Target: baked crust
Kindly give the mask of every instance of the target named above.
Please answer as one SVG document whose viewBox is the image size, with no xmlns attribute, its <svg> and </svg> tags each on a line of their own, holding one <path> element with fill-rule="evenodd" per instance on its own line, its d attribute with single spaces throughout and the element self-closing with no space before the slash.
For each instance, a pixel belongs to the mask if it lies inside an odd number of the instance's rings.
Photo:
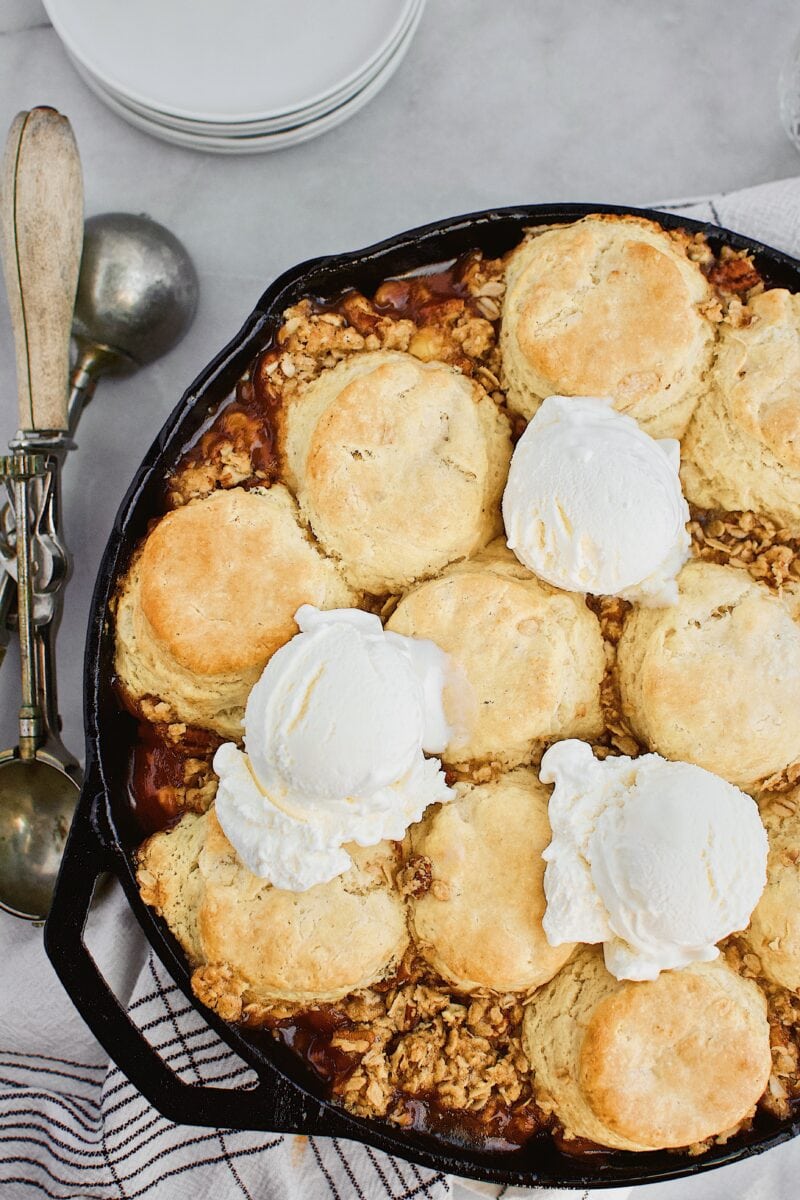
<svg viewBox="0 0 800 1200">
<path fill-rule="evenodd" d="M 469 769 L 473 764 L 491 762 L 508 768 L 530 760 L 548 740 L 567 737 L 593 738 L 601 732 L 600 685 L 605 669 L 605 655 L 599 622 L 580 596 L 550 587 L 526 570 L 499 539 L 469 562 L 452 567 L 435 580 L 424 583 L 403 597 L 387 623 L 386 629 L 409 636 L 431 639 L 450 655 L 466 682 L 468 697 L 452 715 L 456 736 L 441 755 L 446 763 Z"/>
<path fill-rule="evenodd" d="M 733 511 L 749 510 L 769 516 L 793 535 L 800 534 L 800 308 L 800 297 L 782 289 L 771 289 L 753 297 L 746 307 L 735 310 L 735 319 L 722 325 L 718 354 L 712 374 L 712 389 L 699 403 L 682 448 L 682 480 L 687 498 L 699 506 Z"/>
<path fill-rule="evenodd" d="M 760 965 L 759 973 L 774 983 L 791 991 L 800 991 L 800 789 L 796 788 L 786 794 L 766 799 L 761 806 L 761 813 L 769 838 L 769 850 L 766 887 L 752 916 L 750 925 L 742 938 L 758 957 Z"/>
<path fill-rule="evenodd" d="M 198 915 L 203 893 L 203 880 L 198 868 L 198 861 L 204 845 L 207 822 L 206 817 L 195 813 L 185 813 L 177 824 L 153 836 L 143 843 L 137 854 L 137 881 L 143 902 L 154 909 L 162 916 L 185 951 L 191 963 L 201 960 L 202 952 L 198 929 Z"/>
<path fill-rule="evenodd" d="M 323 373 L 279 412 L 279 445 L 283 472 L 320 544 L 339 560 L 351 586 L 376 594 L 399 591 L 478 550 L 502 529 L 499 507 L 511 453 L 509 421 L 479 384 L 444 363 L 423 363 L 411 355 L 391 350 L 358 355 Z"/>
<path fill-rule="evenodd" d="M 293 615 L 303 602 L 327 609 L 356 603 L 356 597 L 344 582 L 335 567 L 308 538 L 291 495 L 282 484 L 249 492 L 240 488 L 219 491 L 166 514 L 150 531 L 121 585 L 117 603 L 115 667 L 123 689 L 133 704 L 149 698 L 167 704 L 162 719 L 186 722 L 238 740 L 247 696 L 271 655 L 297 631 Z"/>
<path fill-rule="evenodd" d="M 689 238 L 679 233 L 669 233 L 645 219 L 595 216 L 528 237 L 509 257 L 501 342 L 509 408 L 530 420 L 544 398 L 551 394 L 613 397 L 615 408 L 632 416 L 654 437 L 682 437 L 697 400 L 706 389 L 705 376 L 710 364 L 719 307 L 699 266 L 688 257 Z"/>
<path fill-rule="evenodd" d="M 668 758 L 694 763 L 749 791 L 800 756 L 800 629 L 794 615 L 795 601 L 771 593 L 737 569 L 694 560 L 686 565 L 678 577 L 679 601 L 676 607 L 661 609 L 634 608 L 628 615 L 617 650 L 617 677 L 623 715 L 638 738 L 650 749 Z"/>
<path fill-rule="evenodd" d="M 574 945 L 550 946 L 542 929 L 545 901 L 543 882 L 545 864 L 540 855 L 552 838 L 547 813 L 549 790 L 539 783 L 535 770 L 522 767 L 482 786 L 457 785 L 458 797 L 435 811 L 411 832 L 413 850 L 430 862 L 431 886 L 421 897 L 411 900 L 411 928 L 422 954 L 440 974 L 460 991 L 529 992 L 551 979 L 573 952 Z"/>
<path fill-rule="evenodd" d="M 523 1044 L 531 1064 L 538 1103 L 554 1110 L 568 1135 L 618 1149 L 636 1151 L 684 1147 L 733 1130 L 751 1114 L 769 1079 L 771 1060 L 766 1001 L 756 986 L 731 971 L 721 960 L 666 972 L 651 982 L 618 981 L 607 972 L 599 949 L 585 947 L 530 1001 L 524 1020 Z"/>
<path fill-rule="evenodd" d="M 394 886 L 397 846 L 385 842 L 368 849 L 348 845 L 355 865 L 342 876 L 298 894 L 277 889 L 245 868 L 223 833 L 212 808 L 202 815 L 186 814 L 172 829 L 151 836 L 140 849 L 137 878 L 143 899 L 164 917 L 194 965 L 193 988 L 200 999 L 228 1019 L 239 1019 L 247 1005 L 282 1000 L 310 1003 L 335 1000 L 381 980 L 401 958 L 408 943 L 404 901 Z"/>
</svg>

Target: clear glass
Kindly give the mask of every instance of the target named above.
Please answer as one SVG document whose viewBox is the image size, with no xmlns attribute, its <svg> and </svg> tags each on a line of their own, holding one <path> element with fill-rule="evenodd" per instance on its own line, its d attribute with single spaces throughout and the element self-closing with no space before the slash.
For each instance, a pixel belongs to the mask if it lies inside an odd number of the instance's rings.
<svg viewBox="0 0 800 1200">
<path fill-rule="evenodd" d="M 779 75 L 779 105 L 781 121 L 788 136 L 800 152 L 800 36 L 797 37 Z"/>
</svg>

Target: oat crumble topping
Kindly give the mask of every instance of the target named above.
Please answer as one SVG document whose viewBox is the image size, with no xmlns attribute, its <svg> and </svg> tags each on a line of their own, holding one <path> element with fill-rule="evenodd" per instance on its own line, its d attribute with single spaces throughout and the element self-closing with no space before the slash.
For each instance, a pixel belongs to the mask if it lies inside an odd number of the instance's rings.
<svg viewBox="0 0 800 1200">
<path fill-rule="evenodd" d="M 693 554 L 700 559 L 745 570 L 756 580 L 778 591 L 786 584 L 800 582 L 800 539 L 791 537 L 788 530 L 779 528 L 774 521 L 753 512 L 730 512 L 718 513 L 694 509 L 689 527 Z"/>
</svg>

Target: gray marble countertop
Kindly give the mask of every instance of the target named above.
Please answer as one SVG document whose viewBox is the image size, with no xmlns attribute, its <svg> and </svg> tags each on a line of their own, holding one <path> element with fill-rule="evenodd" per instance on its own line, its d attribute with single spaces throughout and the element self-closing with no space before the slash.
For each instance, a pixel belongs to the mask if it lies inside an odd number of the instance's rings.
<svg viewBox="0 0 800 1200">
<path fill-rule="evenodd" d="M 0 0 L 0 133 L 18 110 L 47 102 L 70 115 L 84 160 L 87 213 L 118 209 L 148 213 L 177 232 L 196 260 L 202 289 L 198 318 L 187 340 L 160 363 L 130 380 L 103 383 L 85 416 L 65 478 L 66 532 L 76 559 L 58 648 L 65 741 L 76 750 L 82 745 L 81 668 L 86 618 L 96 567 L 119 502 L 135 467 L 185 387 L 235 332 L 264 288 L 284 268 L 313 255 L 356 247 L 428 220 L 494 205 L 555 200 L 640 203 L 721 192 L 799 173 L 800 160 L 778 124 L 777 79 L 781 63 L 800 28 L 797 0 L 571 0 L 502 0 L 430 0 L 410 54 L 382 93 L 346 124 L 313 142 L 261 157 L 216 157 L 163 144 L 129 127 L 104 107 L 77 77 L 38 3 Z M 800 1144 L 721 1173 L 647 1189 L 647 1200 L 790 1200 L 800 1160 Z M 12 342 L 4 294 L 0 299 L 0 441 L 14 433 L 16 408 Z M 0 674 L 0 745 L 14 744 L 18 691 L 18 656 L 11 650 Z"/>
</svg>

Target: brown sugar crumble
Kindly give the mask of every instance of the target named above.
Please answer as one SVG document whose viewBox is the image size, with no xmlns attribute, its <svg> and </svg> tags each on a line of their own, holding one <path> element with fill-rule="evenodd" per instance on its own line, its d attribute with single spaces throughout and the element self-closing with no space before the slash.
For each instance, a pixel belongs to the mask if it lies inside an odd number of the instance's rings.
<svg viewBox="0 0 800 1200">
<path fill-rule="evenodd" d="M 267 486 L 279 477 L 275 443 L 274 415 L 277 408 L 304 390 L 317 377 L 353 354 L 366 351 L 395 350 L 409 353 L 423 361 L 440 360 L 475 378 L 498 404 L 505 404 L 500 382 L 499 322 L 505 286 L 503 259 L 487 260 L 477 251 L 436 272 L 383 281 L 372 298 L 351 290 L 329 304 L 305 298 L 286 310 L 272 346 L 262 353 L 251 371 L 238 385 L 234 396 L 199 437 L 167 479 L 166 505 L 173 508 L 209 494 L 217 488 Z"/>
<path fill-rule="evenodd" d="M 183 458 L 177 468 L 168 477 L 165 489 L 166 508 L 175 508 L 192 500 L 209 494 L 217 488 L 232 488 L 238 486 L 268 486 L 276 479 L 278 474 L 271 423 L 250 378 L 246 376 L 237 385 L 233 400 L 226 405 Z"/>
<path fill-rule="evenodd" d="M 791 1116 L 793 1103 L 800 1099 L 800 995 L 777 985 L 765 978 L 759 958 L 739 935 L 733 935 L 724 943 L 723 952 L 727 963 L 741 975 L 755 981 L 766 997 L 772 1056 L 772 1070 L 766 1091 L 759 1102 L 759 1107 L 780 1119 Z"/>
<path fill-rule="evenodd" d="M 499 381 L 499 354 L 496 325 L 500 317 L 500 302 L 505 289 L 500 261 L 486 262 L 476 253 L 440 272 L 384 281 L 371 299 L 356 291 L 348 291 L 333 305 L 322 308 L 312 300 L 303 300 L 287 310 L 274 347 L 261 356 L 255 372 L 256 391 L 275 406 L 303 390 L 311 381 L 352 354 L 365 351 L 394 350 L 410 353 L 423 361 L 440 360 L 479 380 L 499 404 L 504 400 Z"/>
<path fill-rule="evenodd" d="M 419 898 L 427 893 L 431 888 L 433 880 L 433 872 L 431 860 L 425 856 L 418 854 L 414 854 L 409 857 L 405 865 L 398 874 L 397 883 L 398 889 L 402 895 L 415 898 Z"/>
<path fill-rule="evenodd" d="M 135 815 L 144 832 L 150 833 L 162 828 L 185 812 L 205 812 L 215 798 L 218 782 L 212 767 L 212 758 L 222 739 L 203 730 L 189 728 L 182 724 L 156 724 L 141 720 L 131 770 L 131 793 Z"/>
<path fill-rule="evenodd" d="M 708 280 L 726 300 L 737 299 L 748 299 L 764 289 L 764 282 L 748 251 L 734 249 L 725 245 L 716 258 L 712 257 L 704 268 Z"/>
<path fill-rule="evenodd" d="M 338 1004 L 292 1011 L 290 1006 L 244 1006 L 241 1016 L 246 1024 L 272 1027 L 274 1036 L 297 1051 L 328 1082 L 331 1093 L 356 1115 L 386 1118 L 398 1126 L 468 1132 L 474 1140 L 500 1142 L 510 1148 L 521 1144 L 549 1123 L 533 1100 L 528 1064 L 521 1045 L 523 1007 L 519 996 L 456 996 L 414 952 L 409 952 L 394 979 L 346 998 Z M 207 980 L 203 978 L 203 1001 L 213 1000 Z M 229 994 L 231 985 L 227 979 L 221 992 Z"/>
<path fill-rule="evenodd" d="M 601 760 L 613 755 L 625 755 L 636 758 L 644 749 L 633 734 L 623 715 L 615 671 L 617 645 L 621 636 L 625 619 L 631 608 L 630 603 L 618 597 L 598 597 L 587 595 L 586 603 L 598 618 L 606 652 L 606 667 L 600 686 L 600 702 L 604 723 L 604 729 L 600 737 L 591 743 L 595 755 Z"/>
<path fill-rule="evenodd" d="M 790 764 L 781 771 L 766 779 L 761 786 L 759 795 L 780 795 L 797 787 L 800 782 L 800 761 Z"/>
<path fill-rule="evenodd" d="M 800 539 L 792 538 L 787 530 L 780 528 L 774 521 L 753 512 L 716 512 L 692 508 L 690 526 L 693 554 L 700 559 L 745 570 L 756 580 L 778 591 L 786 584 L 800 582 Z"/>
</svg>

